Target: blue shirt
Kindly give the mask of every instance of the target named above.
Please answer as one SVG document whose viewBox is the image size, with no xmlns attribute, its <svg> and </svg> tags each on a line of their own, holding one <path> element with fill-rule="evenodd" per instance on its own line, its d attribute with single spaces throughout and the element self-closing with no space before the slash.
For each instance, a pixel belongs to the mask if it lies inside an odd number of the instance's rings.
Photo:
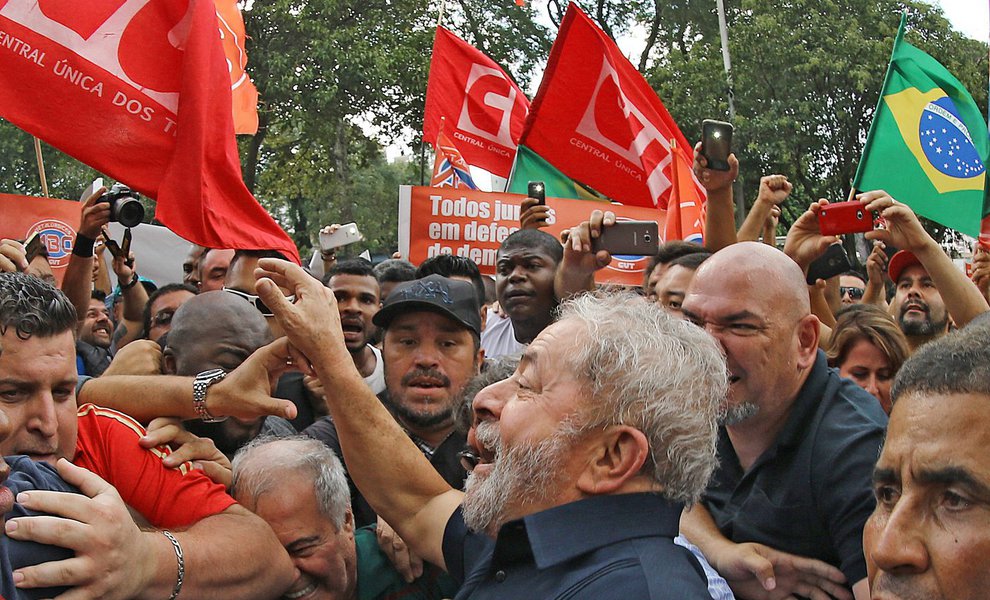
<svg viewBox="0 0 990 600">
<path fill-rule="evenodd" d="M 744 472 L 725 429 L 720 427 L 718 447 L 719 465 L 708 486 L 703 501 L 724 536 L 735 542 L 757 542 L 785 552 L 820 560 L 840 568 L 850 586 L 867 576 L 862 546 L 863 528 L 875 505 L 871 474 L 881 448 L 887 420 L 877 400 L 851 381 L 839 377 L 836 370 L 828 368 L 824 353 L 819 350 L 815 364 L 794 402 L 788 420 L 772 445 Z"/>
<path fill-rule="evenodd" d="M 544 600 L 559 599 L 684 600 L 710 598 L 704 573 L 690 551 L 674 544 L 682 507 L 653 494 L 639 493 L 598 496 L 559 506 L 504 524 L 495 540 L 467 529 L 460 508 L 449 518 L 443 541 L 444 559 L 449 573 L 463 586 L 455 599 Z"/>
</svg>

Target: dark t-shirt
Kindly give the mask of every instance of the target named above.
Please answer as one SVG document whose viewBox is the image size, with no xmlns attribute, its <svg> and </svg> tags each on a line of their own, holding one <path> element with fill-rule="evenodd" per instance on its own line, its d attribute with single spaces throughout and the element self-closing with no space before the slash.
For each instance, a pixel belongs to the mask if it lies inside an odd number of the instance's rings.
<svg viewBox="0 0 990 600">
<path fill-rule="evenodd" d="M 417 443 L 436 470 L 453 489 L 461 490 L 468 474 L 461 464 L 458 455 L 466 446 L 466 436 L 453 430 L 450 435 L 436 448 L 430 453 Z M 317 419 L 314 424 L 306 428 L 303 433 L 326 444 L 344 461 L 339 438 L 333 420 L 330 416 Z M 357 528 L 377 523 L 377 515 L 357 488 L 347 472 L 347 479 L 352 495 L 352 508 Z M 383 400 L 384 393 L 378 397 Z"/>
<path fill-rule="evenodd" d="M 878 402 L 864 390 L 827 367 L 824 353 L 819 351 L 814 367 L 795 401 L 787 422 L 772 446 L 744 473 L 726 431 L 720 428 L 718 445 L 719 465 L 708 486 L 703 501 L 722 533 L 734 542 L 758 542 L 782 551 L 821 560 L 842 569 L 850 586 L 867 576 L 862 546 L 863 525 L 876 506 L 872 489 L 872 472 L 881 448 L 887 420 Z"/>
</svg>

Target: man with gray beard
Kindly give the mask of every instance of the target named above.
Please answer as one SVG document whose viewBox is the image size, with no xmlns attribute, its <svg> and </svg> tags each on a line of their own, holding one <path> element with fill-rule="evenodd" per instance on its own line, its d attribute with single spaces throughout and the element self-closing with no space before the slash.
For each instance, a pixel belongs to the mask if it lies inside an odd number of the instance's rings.
<svg viewBox="0 0 990 600">
<path fill-rule="evenodd" d="M 879 405 L 863 389 L 828 368 L 824 353 L 818 349 L 820 323 L 812 313 L 805 278 L 796 262 L 772 246 L 747 241 L 720 250 L 699 267 L 681 308 L 686 317 L 713 335 L 725 351 L 729 372 L 728 406 L 718 443 L 719 466 L 700 503 L 684 514 L 681 532 L 700 548 L 738 596 L 748 598 L 804 596 L 862 600 L 869 597 L 861 539 L 864 524 L 874 506 L 870 474 L 882 441 L 886 418 Z"/>
<path fill-rule="evenodd" d="M 715 342 L 700 330 L 631 295 L 581 296 L 563 305 L 559 320 L 546 328 L 530 343 L 513 377 L 484 389 L 474 400 L 482 434 L 472 436 L 480 461 L 471 473 L 468 494 L 449 488 L 366 386 L 347 355 L 333 298 L 298 266 L 268 258 L 260 262 L 258 292 L 275 313 L 292 346 L 293 363 L 318 375 L 328 391 L 328 403 L 351 475 L 376 510 L 418 554 L 449 572 L 462 586 L 456 598 L 690 599 L 709 598 L 704 572 L 688 550 L 673 544 L 682 507 L 698 500 L 714 467 L 717 424 L 726 388 L 725 363 Z M 287 287 L 297 299 L 291 304 L 275 286 Z"/>
</svg>

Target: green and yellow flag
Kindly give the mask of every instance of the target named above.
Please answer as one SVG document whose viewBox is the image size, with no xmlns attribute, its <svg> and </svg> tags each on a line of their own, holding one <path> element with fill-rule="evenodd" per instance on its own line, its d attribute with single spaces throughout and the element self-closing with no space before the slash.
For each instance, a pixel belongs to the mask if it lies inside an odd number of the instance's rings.
<svg viewBox="0 0 990 600">
<path fill-rule="evenodd" d="M 583 186 L 565 175 L 536 153 L 524 145 L 518 145 L 515 160 L 510 178 L 505 191 L 510 193 L 527 194 L 528 181 L 543 181 L 545 185 L 545 192 L 548 197 L 603 201 L 605 199 L 596 196 Z"/>
<path fill-rule="evenodd" d="M 987 124 L 972 97 L 960 82 L 936 60 L 904 40 L 906 13 L 902 18 L 881 94 L 853 186 L 860 191 L 883 189 L 921 215 L 948 227 L 975 237 L 979 234 L 981 218 L 985 215 L 986 169 L 990 146 Z"/>
</svg>

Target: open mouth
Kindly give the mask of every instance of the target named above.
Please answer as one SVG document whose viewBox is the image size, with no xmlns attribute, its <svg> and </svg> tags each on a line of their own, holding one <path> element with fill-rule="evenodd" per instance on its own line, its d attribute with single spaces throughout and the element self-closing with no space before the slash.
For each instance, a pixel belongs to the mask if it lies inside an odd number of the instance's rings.
<svg viewBox="0 0 990 600">
<path fill-rule="evenodd" d="M 507 300 L 511 300 L 521 298 L 528 298 L 534 296 L 533 292 L 528 290 L 520 289 L 513 289 L 505 292 L 503 297 Z"/>
<path fill-rule="evenodd" d="M 445 388 L 446 386 L 445 382 L 441 380 L 432 378 L 417 378 L 410 381 L 408 385 L 410 387 L 420 389 L 426 389 Z"/>
<path fill-rule="evenodd" d="M 345 333 L 362 333 L 364 330 L 363 324 L 359 321 L 347 320 L 342 320 L 341 325 L 342 331 Z"/>
<path fill-rule="evenodd" d="M 315 592 L 316 588 L 316 583 L 311 583 L 301 590 L 294 592 L 286 592 L 283 597 L 289 600 L 293 600 L 307 596 Z"/>
</svg>

